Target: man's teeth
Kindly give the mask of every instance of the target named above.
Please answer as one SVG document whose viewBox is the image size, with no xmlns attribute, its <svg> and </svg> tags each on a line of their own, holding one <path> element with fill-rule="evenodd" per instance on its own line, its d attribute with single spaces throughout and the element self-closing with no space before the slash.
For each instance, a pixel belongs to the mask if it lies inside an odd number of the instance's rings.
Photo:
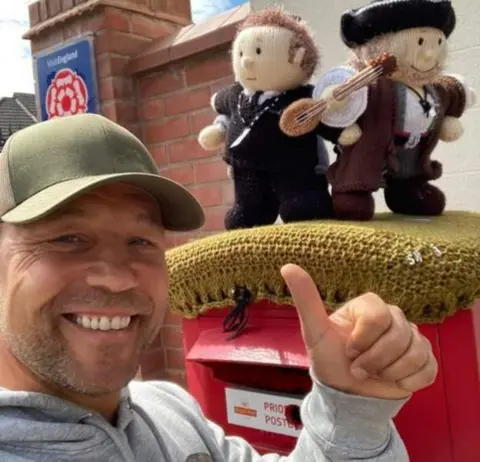
<svg viewBox="0 0 480 462">
<path fill-rule="evenodd" d="M 75 317 L 76 323 L 87 329 L 100 330 L 104 331 L 125 329 L 130 324 L 131 318 L 130 316 L 121 317 L 119 316 L 112 317 L 102 316 L 101 317 L 95 316 L 88 316 L 83 315 Z"/>
</svg>

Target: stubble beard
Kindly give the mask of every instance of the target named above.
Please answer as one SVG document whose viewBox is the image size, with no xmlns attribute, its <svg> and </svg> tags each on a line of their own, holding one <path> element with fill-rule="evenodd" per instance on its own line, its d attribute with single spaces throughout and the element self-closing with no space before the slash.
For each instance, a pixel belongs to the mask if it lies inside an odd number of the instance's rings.
<svg viewBox="0 0 480 462">
<path fill-rule="evenodd" d="M 4 329 L 2 321 L 0 328 L 0 332 L 13 356 L 44 383 L 51 388 L 91 395 L 100 395 L 116 391 L 124 387 L 136 374 L 140 361 L 141 351 L 147 347 L 149 342 L 145 341 L 132 352 L 131 361 L 127 364 L 119 364 L 114 361 L 115 355 L 115 350 L 114 346 L 107 345 L 94 355 L 101 359 L 93 366 L 95 370 L 85 370 L 88 366 L 78 361 L 69 349 L 68 344 L 59 329 L 55 329 L 50 333 L 37 331 L 33 332 L 23 332 L 16 334 Z"/>
<path fill-rule="evenodd" d="M 67 339 L 63 336 L 60 327 L 60 316 L 52 305 L 42 311 L 51 313 L 47 325 L 43 319 L 42 326 L 38 325 L 38 329 L 30 327 L 21 331 L 13 331 L 6 319 L 5 312 L 3 305 L 4 301 L 0 301 L 0 333 L 12 355 L 26 368 L 50 388 L 95 396 L 110 393 L 119 390 L 128 384 L 136 375 L 140 362 L 141 354 L 155 339 L 155 333 L 149 332 L 150 315 L 140 320 L 138 327 L 138 335 L 135 347 L 132 351 L 129 362 L 122 364 L 115 362 L 116 347 L 112 345 L 105 345 L 101 351 L 97 350 L 95 357 L 100 358 L 94 366 L 94 371 L 85 369 L 89 366 L 79 361 L 72 350 Z M 146 312 L 153 311 L 152 302 L 144 297 L 139 297 L 137 307 L 144 306 Z M 91 294 L 85 297 L 86 302 L 96 299 L 93 293 L 99 290 L 94 290 Z M 104 295 L 105 306 L 107 306 L 109 295 Z M 112 295 L 111 300 L 118 299 L 122 295 Z"/>
</svg>

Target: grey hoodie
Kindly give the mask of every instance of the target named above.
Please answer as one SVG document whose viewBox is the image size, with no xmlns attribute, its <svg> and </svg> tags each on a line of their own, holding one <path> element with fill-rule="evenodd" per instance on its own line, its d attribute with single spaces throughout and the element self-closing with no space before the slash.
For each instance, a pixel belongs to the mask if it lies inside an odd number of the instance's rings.
<svg viewBox="0 0 480 462">
<path fill-rule="evenodd" d="M 408 461 L 406 450 L 391 421 L 406 400 L 392 401 L 356 397 L 336 391 L 316 382 L 310 394 L 305 398 L 301 411 L 304 426 L 295 449 L 288 458 L 273 454 L 261 456 L 243 440 L 237 437 L 227 437 L 219 426 L 206 420 L 197 402 L 179 386 L 164 382 L 132 382 L 123 393 L 116 423 L 112 425 L 102 417 L 56 397 L 30 392 L 16 392 L 0 389 L 0 462 L 195 462 L 289 462 L 355 461 L 402 462 Z"/>
</svg>

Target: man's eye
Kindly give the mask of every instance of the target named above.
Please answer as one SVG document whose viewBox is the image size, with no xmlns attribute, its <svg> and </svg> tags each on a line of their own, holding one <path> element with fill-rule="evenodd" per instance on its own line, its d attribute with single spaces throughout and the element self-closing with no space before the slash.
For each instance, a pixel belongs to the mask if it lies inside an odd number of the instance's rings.
<svg viewBox="0 0 480 462">
<path fill-rule="evenodd" d="M 82 240 L 79 236 L 75 235 L 64 235 L 55 238 L 51 240 L 51 242 L 56 243 L 75 244 L 82 242 Z"/>
<path fill-rule="evenodd" d="M 142 246 L 153 246 L 153 243 L 150 241 L 146 239 L 140 238 L 134 238 L 129 241 L 129 245 Z"/>
</svg>

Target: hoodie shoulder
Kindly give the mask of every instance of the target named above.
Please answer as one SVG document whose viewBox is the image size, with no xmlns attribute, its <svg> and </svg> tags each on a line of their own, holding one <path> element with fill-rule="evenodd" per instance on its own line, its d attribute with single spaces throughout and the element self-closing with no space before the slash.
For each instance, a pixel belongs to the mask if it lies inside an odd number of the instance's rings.
<svg viewBox="0 0 480 462">
<path fill-rule="evenodd" d="M 201 410 L 196 400 L 185 390 L 177 384 L 165 381 L 147 381 L 143 382 L 139 381 L 132 381 L 129 386 L 129 389 L 132 402 L 140 404 L 147 402 L 151 404 L 154 403 L 163 407 L 169 404 L 178 405 L 185 405 L 196 410 Z"/>
</svg>

